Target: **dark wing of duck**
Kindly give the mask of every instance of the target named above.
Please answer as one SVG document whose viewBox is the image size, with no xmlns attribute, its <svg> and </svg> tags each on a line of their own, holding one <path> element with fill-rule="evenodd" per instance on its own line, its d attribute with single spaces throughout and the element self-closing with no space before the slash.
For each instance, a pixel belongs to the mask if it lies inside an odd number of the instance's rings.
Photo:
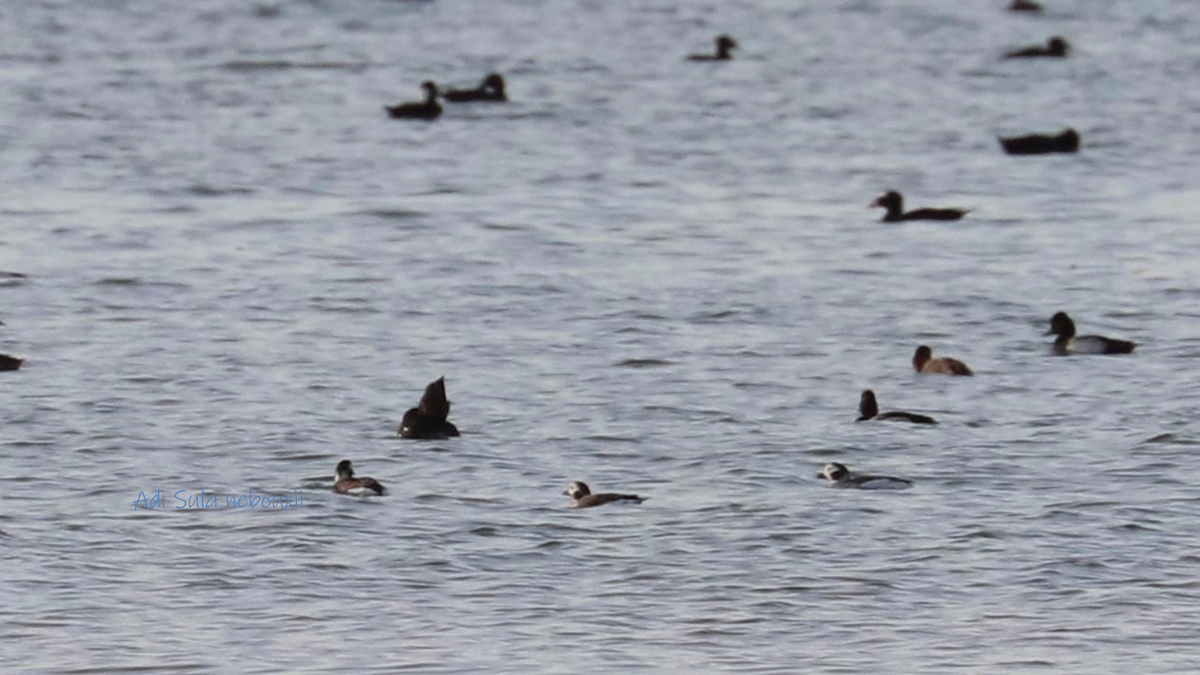
<svg viewBox="0 0 1200 675">
<path fill-rule="evenodd" d="M 506 97 L 497 90 L 489 87 L 482 87 L 474 89 L 452 89 L 444 92 L 443 97 L 447 101 L 459 103 L 474 102 L 502 102 L 506 101 Z"/>
<path fill-rule="evenodd" d="M 359 486 L 365 489 L 373 491 L 376 495 L 383 495 L 385 489 L 379 482 L 372 478 L 367 477 L 358 479 Z"/>
<path fill-rule="evenodd" d="M 969 367 L 963 362 L 953 358 L 944 357 L 940 360 L 947 365 L 954 375 L 972 376 L 974 374 Z"/>
<path fill-rule="evenodd" d="M 588 495 L 579 499 L 578 502 L 580 507 L 591 507 L 621 501 L 631 501 L 639 504 L 646 499 L 638 495 L 630 494 L 602 493 L 598 494 Z"/>
<path fill-rule="evenodd" d="M 1030 155 L 1060 153 L 1074 153 L 1079 151 L 1079 135 L 1065 132 L 1054 136 L 1038 134 L 1018 137 L 999 138 L 999 142 L 1006 153 L 1012 155 Z"/>
<path fill-rule="evenodd" d="M 1006 53 L 1003 57 L 1007 59 L 1012 58 L 1033 58 L 1045 56 L 1048 56 L 1048 52 L 1045 48 L 1038 46 L 1034 46 Z"/>
<path fill-rule="evenodd" d="M 967 210 L 947 208 L 920 208 L 903 214 L 903 220 L 920 220 L 953 221 L 960 220 L 965 214 Z"/>
<path fill-rule="evenodd" d="M 897 483 L 902 483 L 908 486 L 912 486 L 913 482 L 907 479 L 890 476 L 861 475 L 856 477 L 855 482 L 860 488 L 874 483 L 878 484 Z"/>
<path fill-rule="evenodd" d="M 1103 354 L 1128 354 L 1133 352 L 1136 346 L 1136 343 L 1124 340 L 1095 336 L 1086 336 L 1102 341 L 1104 348 Z"/>
<path fill-rule="evenodd" d="M 440 116 L 442 110 L 441 106 L 434 101 L 429 102 L 417 103 L 407 103 L 390 106 L 384 106 L 389 116 L 394 119 L 414 119 L 433 120 Z"/>
<path fill-rule="evenodd" d="M 432 420 L 444 422 L 448 416 L 450 405 L 445 392 L 444 378 L 440 378 L 426 386 L 418 407 L 421 413 Z"/>
<path fill-rule="evenodd" d="M 8 355 L 0 354 L 0 371 L 13 371 L 18 370 L 23 362 L 23 359 L 16 358 Z"/>
<path fill-rule="evenodd" d="M 875 418 L 879 420 L 898 420 L 918 424 L 937 424 L 936 420 L 931 417 L 923 415 L 900 411 L 891 411 L 880 414 Z"/>
</svg>

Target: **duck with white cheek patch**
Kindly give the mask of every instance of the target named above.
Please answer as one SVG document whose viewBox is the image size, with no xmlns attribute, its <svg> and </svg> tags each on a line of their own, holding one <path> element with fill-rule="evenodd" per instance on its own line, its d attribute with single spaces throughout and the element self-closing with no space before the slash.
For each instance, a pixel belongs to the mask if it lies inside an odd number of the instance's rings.
<svg viewBox="0 0 1200 675">
<path fill-rule="evenodd" d="M 344 494 L 364 496 L 384 494 L 385 489 L 378 481 L 369 477 L 355 477 L 353 468 L 350 460 L 343 460 L 337 465 L 334 476 L 335 480 L 334 490 L 339 494 Z"/>
<path fill-rule="evenodd" d="M 645 498 L 635 494 L 622 494 L 610 493 L 592 494 L 587 484 L 581 481 L 572 481 L 563 493 L 571 498 L 571 508 L 585 508 L 603 505 L 609 503 L 626 501 L 640 504 Z"/>
<path fill-rule="evenodd" d="M 879 489 L 906 489 L 913 486 L 912 481 L 903 478 L 852 473 L 844 464 L 833 462 L 827 464 L 817 476 L 819 478 L 825 478 L 832 486 L 842 488 Z"/>
</svg>

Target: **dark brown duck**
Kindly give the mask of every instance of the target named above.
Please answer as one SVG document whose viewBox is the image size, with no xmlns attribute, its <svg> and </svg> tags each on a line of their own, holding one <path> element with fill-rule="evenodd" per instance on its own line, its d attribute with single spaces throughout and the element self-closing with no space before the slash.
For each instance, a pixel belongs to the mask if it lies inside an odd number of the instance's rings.
<svg viewBox="0 0 1200 675">
<path fill-rule="evenodd" d="M 1056 135 L 1035 134 L 1017 137 L 999 138 L 999 142 L 1006 153 L 1012 155 L 1031 155 L 1061 153 L 1077 153 L 1080 146 L 1080 136 L 1074 129 L 1068 128 Z"/>
<path fill-rule="evenodd" d="M 1070 49 L 1070 45 L 1061 37 L 1055 36 L 1048 40 L 1046 46 L 1032 46 L 1006 53 L 1004 58 L 1008 59 L 1015 58 L 1040 58 L 1044 57 L 1055 58 L 1061 58 L 1066 57 Z"/>
<path fill-rule="evenodd" d="M 733 59 L 729 50 L 740 47 L 730 36 L 722 34 L 715 39 L 716 50 L 715 54 L 692 54 L 686 58 L 690 61 L 727 61 Z"/>
<path fill-rule="evenodd" d="M 417 407 L 406 410 L 398 431 L 399 436 L 410 439 L 443 439 L 449 437 L 456 437 L 460 435 L 456 426 L 447 420 L 451 402 L 446 399 L 444 376 L 427 385 Z"/>
<path fill-rule="evenodd" d="M 479 86 L 473 89 L 449 89 L 442 95 L 446 101 L 458 103 L 473 102 L 507 102 L 504 77 L 496 73 L 491 73 L 483 80 Z"/>
<path fill-rule="evenodd" d="M 394 119 L 417 119 L 431 121 L 436 119 L 442 114 L 442 106 L 437 102 L 438 90 L 436 84 L 430 80 L 422 83 L 421 87 L 426 93 L 425 101 L 399 104 L 391 106 L 384 106 L 389 116 Z"/>
<path fill-rule="evenodd" d="M 903 198 L 901 194 L 895 191 L 889 191 L 869 204 L 869 208 L 882 207 L 887 210 L 881 222 L 896 222 L 918 220 L 954 221 L 961 219 L 968 211 L 954 208 L 936 208 L 922 207 L 906 213 L 903 209 Z"/>
<path fill-rule="evenodd" d="M 871 389 L 862 391 L 859 408 L 860 416 L 855 422 L 873 420 L 896 420 L 919 424 L 937 424 L 933 417 L 901 411 L 891 411 L 883 413 L 879 413 L 876 397 Z"/>
</svg>

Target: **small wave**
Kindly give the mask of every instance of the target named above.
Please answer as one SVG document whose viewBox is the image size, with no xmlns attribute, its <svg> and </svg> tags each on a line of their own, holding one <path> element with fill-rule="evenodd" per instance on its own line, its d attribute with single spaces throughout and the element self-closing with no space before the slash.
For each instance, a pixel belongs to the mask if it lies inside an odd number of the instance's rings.
<svg viewBox="0 0 1200 675">
<path fill-rule="evenodd" d="M 643 359 L 626 359 L 614 364 L 619 367 L 642 368 L 650 368 L 674 365 L 673 361 L 649 358 Z"/>
<path fill-rule="evenodd" d="M 387 219 L 406 219 L 419 218 L 427 216 L 427 212 L 416 210 L 398 208 L 392 209 L 383 208 L 381 209 L 370 209 L 358 212 L 351 215 L 362 215 Z"/>
<path fill-rule="evenodd" d="M 354 62 L 326 61 L 300 62 L 278 59 L 266 59 L 264 60 L 238 60 L 228 61 L 222 64 L 221 68 L 232 71 L 237 72 L 279 71 L 295 69 L 302 70 L 344 70 L 350 72 L 359 72 L 367 69 L 367 64 Z"/>
<path fill-rule="evenodd" d="M 204 184 L 196 184 L 186 188 L 186 191 L 197 196 L 212 197 L 231 195 L 253 194 L 256 191 L 250 188 L 238 187 L 220 187 Z"/>
</svg>

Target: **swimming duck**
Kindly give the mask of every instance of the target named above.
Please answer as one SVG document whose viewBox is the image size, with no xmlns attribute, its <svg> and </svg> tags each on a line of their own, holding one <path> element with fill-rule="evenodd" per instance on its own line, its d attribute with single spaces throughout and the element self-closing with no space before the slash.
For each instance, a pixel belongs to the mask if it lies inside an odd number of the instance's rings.
<svg viewBox="0 0 1200 675">
<path fill-rule="evenodd" d="M 447 421 L 450 404 L 446 397 L 444 379 L 443 377 L 427 385 L 417 407 L 406 411 L 398 431 L 399 436 L 410 439 L 440 439 L 459 436 L 459 432 L 455 425 Z"/>
<path fill-rule="evenodd" d="M 0 371 L 14 371 L 19 369 L 23 363 L 23 359 L 18 358 L 5 354 L 0 354 Z"/>
<path fill-rule="evenodd" d="M 1080 145 L 1080 135 L 1072 128 L 1068 128 L 1056 135 L 1036 134 L 1018 137 L 999 138 L 999 142 L 1006 153 L 1012 155 L 1029 155 L 1059 153 L 1077 153 Z"/>
<path fill-rule="evenodd" d="M 731 60 L 730 50 L 740 46 L 730 36 L 722 34 L 715 39 L 716 49 L 716 54 L 692 54 L 686 58 L 690 61 L 722 61 Z"/>
<path fill-rule="evenodd" d="M 351 462 L 349 459 L 340 461 L 335 470 L 334 477 L 335 481 L 334 490 L 339 494 L 362 495 L 382 495 L 385 491 L 384 487 L 374 479 L 369 477 L 355 478 Z"/>
<path fill-rule="evenodd" d="M 1066 57 L 1070 47 L 1066 40 L 1060 37 L 1056 36 L 1049 39 L 1045 47 L 1039 46 L 1033 46 L 1006 53 L 1004 58 L 1027 58 L 1050 57 Z"/>
<path fill-rule="evenodd" d="M 1064 312 L 1058 312 L 1051 318 L 1051 328 L 1045 335 L 1054 334 L 1058 336 L 1054 342 L 1053 350 L 1056 355 L 1084 354 L 1128 354 L 1133 352 L 1136 346 L 1134 342 L 1093 335 L 1081 336 L 1076 336 L 1076 329 L 1073 320 Z"/>
<path fill-rule="evenodd" d="M 923 415 L 899 411 L 892 411 L 879 414 L 875 395 L 872 390 L 868 389 L 862 392 L 859 406 L 860 416 L 855 422 L 871 420 L 900 420 L 918 424 L 938 424 L 933 418 Z"/>
<path fill-rule="evenodd" d="M 903 198 L 901 194 L 895 191 L 888 191 L 870 204 L 870 208 L 879 207 L 884 207 L 887 211 L 881 222 L 896 222 L 912 220 L 926 220 L 953 221 L 961 219 L 965 214 L 966 210 L 946 208 L 921 208 L 905 213 L 903 209 Z"/>
<path fill-rule="evenodd" d="M 1031 0 L 1014 0 L 1008 9 L 1011 11 L 1039 12 L 1043 11 L 1043 6 L 1040 4 Z"/>
<path fill-rule="evenodd" d="M 390 117 L 396 119 L 413 119 L 434 120 L 438 118 L 442 112 L 442 107 L 437 101 L 438 92 L 436 84 L 431 81 L 424 81 L 420 87 L 426 92 L 426 98 L 423 102 L 417 103 L 411 102 L 385 107 Z"/>
<path fill-rule="evenodd" d="M 572 481 L 563 493 L 572 499 L 571 508 L 587 508 L 619 501 L 630 501 L 640 504 L 646 498 L 633 494 L 618 494 L 612 493 L 592 494 L 587 484 L 581 481 Z"/>
<path fill-rule="evenodd" d="M 817 477 L 827 479 L 833 487 L 850 488 L 881 489 L 905 489 L 913 485 L 912 481 L 903 478 L 862 474 L 856 474 L 850 471 L 845 465 L 835 462 L 827 463 Z"/>
<path fill-rule="evenodd" d="M 500 74 L 492 73 L 487 76 L 476 89 L 449 89 L 443 95 L 444 99 L 451 102 L 507 102 L 504 79 Z"/>
<path fill-rule="evenodd" d="M 974 374 L 967 365 L 959 360 L 947 357 L 933 358 L 931 350 L 928 346 L 920 345 L 915 352 L 912 361 L 914 369 L 919 373 L 928 373 L 970 376 Z"/>
</svg>

